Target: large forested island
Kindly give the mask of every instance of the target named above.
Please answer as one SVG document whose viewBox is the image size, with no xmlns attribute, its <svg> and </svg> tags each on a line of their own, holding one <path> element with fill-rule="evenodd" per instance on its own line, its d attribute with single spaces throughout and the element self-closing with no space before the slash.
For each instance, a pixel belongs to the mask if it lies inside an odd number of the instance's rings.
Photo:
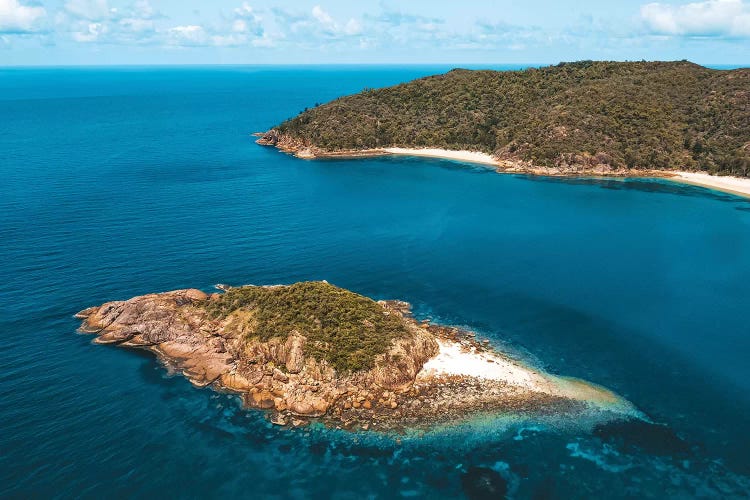
<svg viewBox="0 0 750 500">
<path fill-rule="evenodd" d="M 597 172 L 628 176 L 629 172 L 674 170 L 700 171 L 746 177 L 750 174 L 750 69 L 713 70 L 688 62 L 599 62 L 585 61 L 519 71 L 474 71 L 460 69 L 387 88 L 366 90 L 307 110 L 269 130 L 259 141 L 305 157 L 378 154 L 389 148 L 435 148 L 476 151 L 491 155 L 504 170 L 554 174 Z"/>
<path fill-rule="evenodd" d="M 304 282 L 291 285 L 233 287 L 220 286 L 221 293 L 209 294 L 193 289 L 140 296 L 126 301 L 111 302 L 79 312 L 83 331 L 97 334 L 96 342 L 152 350 L 171 368 L 184 374 L 194 385 L 239 393 L 247 406 L 267 410 L 272 423 L 285 426 L 302 426 L 314 418 L 340 428 L 381 430 L 429 427 L 481 414 L 566 415 L 575 420 L 583 414 L 595 413 L 620 419 L 634 414 L 633 406 L 610 391 L 582 381 L 551 375 L 495 350 L 470 331 L 414 320 L 407 303 L 396 301 L 376 301 L 324 282 Z"/>
</svg>

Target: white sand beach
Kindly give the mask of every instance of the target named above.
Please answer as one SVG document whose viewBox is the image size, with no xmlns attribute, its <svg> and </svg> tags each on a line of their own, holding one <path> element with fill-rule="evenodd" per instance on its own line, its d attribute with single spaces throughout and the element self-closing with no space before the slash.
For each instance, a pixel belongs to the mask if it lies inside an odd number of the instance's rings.
<svg viewBox="0 0 750 500">
<path fill-rule="evenodd" d="M 438 338 L 439 354 L 427 361 L 417 376 L 417 381 L 425 381 L 435 378 L 458 376 L 468 376 L 482 379 L 499 381 L 522 389 L 589 402 L 598 405 L 603 405 L 615 411 L 636 414 L 637 411 L 632 404 L 605 388 L 579 379 L 557 376 L 533 368 L 511 358 L 491 351 L 484 351 L 456 342 Z"/>
<path fill-rule="evenodd" d="M 449 159 L 497 166 L 499 165 L 498 161 L 490 155 L 485 153 L 464 150 L 464 151 L 440 149 L 438 148 L 384 148 L 385 152 L 396 155 L 415 156 L 420 156 Z"/>
<path fill-rule="evenodd" d="M 668 180 L 696 185 L 731 193 L 747 197 L 750 197 L 750 178 L 743 178 L 727 176 L 716 176 L 705 173 L 689 172 L 672 172 L 676 175 Z"/>
<path fill-rule="evenodd" d="M 510 359 L 496 355 L 490 352 L 481 352 L 463 347 L 460 343 L 438 339 L 439 349 L 438 355 L 426 362 L 418 376 L 423 378 L 460 375 L 500 381 L 513 385 L 535 390 L 543 390 L 540 386 L 548 387 L 547 381 L 531 369 L 515 363 Z"/>
</svg>

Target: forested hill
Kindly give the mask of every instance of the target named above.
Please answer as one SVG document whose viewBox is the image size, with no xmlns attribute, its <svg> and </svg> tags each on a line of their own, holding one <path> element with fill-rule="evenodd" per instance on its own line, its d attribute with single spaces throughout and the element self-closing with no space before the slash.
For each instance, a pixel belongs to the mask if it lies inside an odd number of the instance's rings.
<svg viewBox="0 0 750 500">
<path fill-rule="evenodd" d="M 519 71 L 456 70 L 383 89 L 368 89 L 307 110 L 275 128 L 286 139 L 327 152 L 400 146 L 479 150 L 507 160 L 523 160 L 542 167 L 590 166 L 597 165 L 624 168 L 704 170 L 744 176 L 750 175 L 750 68 L 727 71 L 705 68 L 689 62 L 596 62 L 587 61 Z"/>
</svg>

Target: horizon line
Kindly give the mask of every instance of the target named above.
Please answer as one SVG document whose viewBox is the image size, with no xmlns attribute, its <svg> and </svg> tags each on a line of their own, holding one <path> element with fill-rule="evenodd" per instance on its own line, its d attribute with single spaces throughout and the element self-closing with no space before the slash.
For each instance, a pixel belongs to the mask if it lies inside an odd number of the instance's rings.
<svg viewBox="0 0 750 500">
<path fill-rule="evenodd" d="M 352 63 L 340 62 L 300 63 L 177 63 L 134 63 L 112 64 L 36 64 L 0 65 L 0 70 L 9 69 L 70 69 L 103 68 L 171 68 L 226 67 L 355 67 L 431 67 L 442 66 L 458 68 L 462 66 L 473 67 L 492 67 L 505 66 L 526 68 L 554 66 L 563 63 L 570 63 L 586 61 L 603 62 L 688 62 L 712 69 L 743 69 L 750 68 L 750 63 L 699 63 L 685 59 L 663 60 L 648 60 L 644 59 L 634 60 L 608 60 L 581 59 L 573 61 L 543 62 L 488 62 L 484 63 L 472 62 L 418 62 L 414 63 L 396 62 Z"/>
</svg>

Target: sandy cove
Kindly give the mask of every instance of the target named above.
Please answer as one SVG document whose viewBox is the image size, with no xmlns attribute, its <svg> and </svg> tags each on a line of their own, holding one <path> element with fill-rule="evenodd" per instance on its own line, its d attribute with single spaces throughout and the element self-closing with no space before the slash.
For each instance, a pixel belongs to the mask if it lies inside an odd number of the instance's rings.
<svg viewBox="0 0 750 500">
<path fill-rule="evenodd" d="M 750 178 L 743 178 L 728 176 L 715 176 L 710 174 L 698 172 L 672 172 L 675 176 L 668 179 L 671 181 L 690 184 L 738 195 L 744 197 L 750 197 Z"/>
</svg>

